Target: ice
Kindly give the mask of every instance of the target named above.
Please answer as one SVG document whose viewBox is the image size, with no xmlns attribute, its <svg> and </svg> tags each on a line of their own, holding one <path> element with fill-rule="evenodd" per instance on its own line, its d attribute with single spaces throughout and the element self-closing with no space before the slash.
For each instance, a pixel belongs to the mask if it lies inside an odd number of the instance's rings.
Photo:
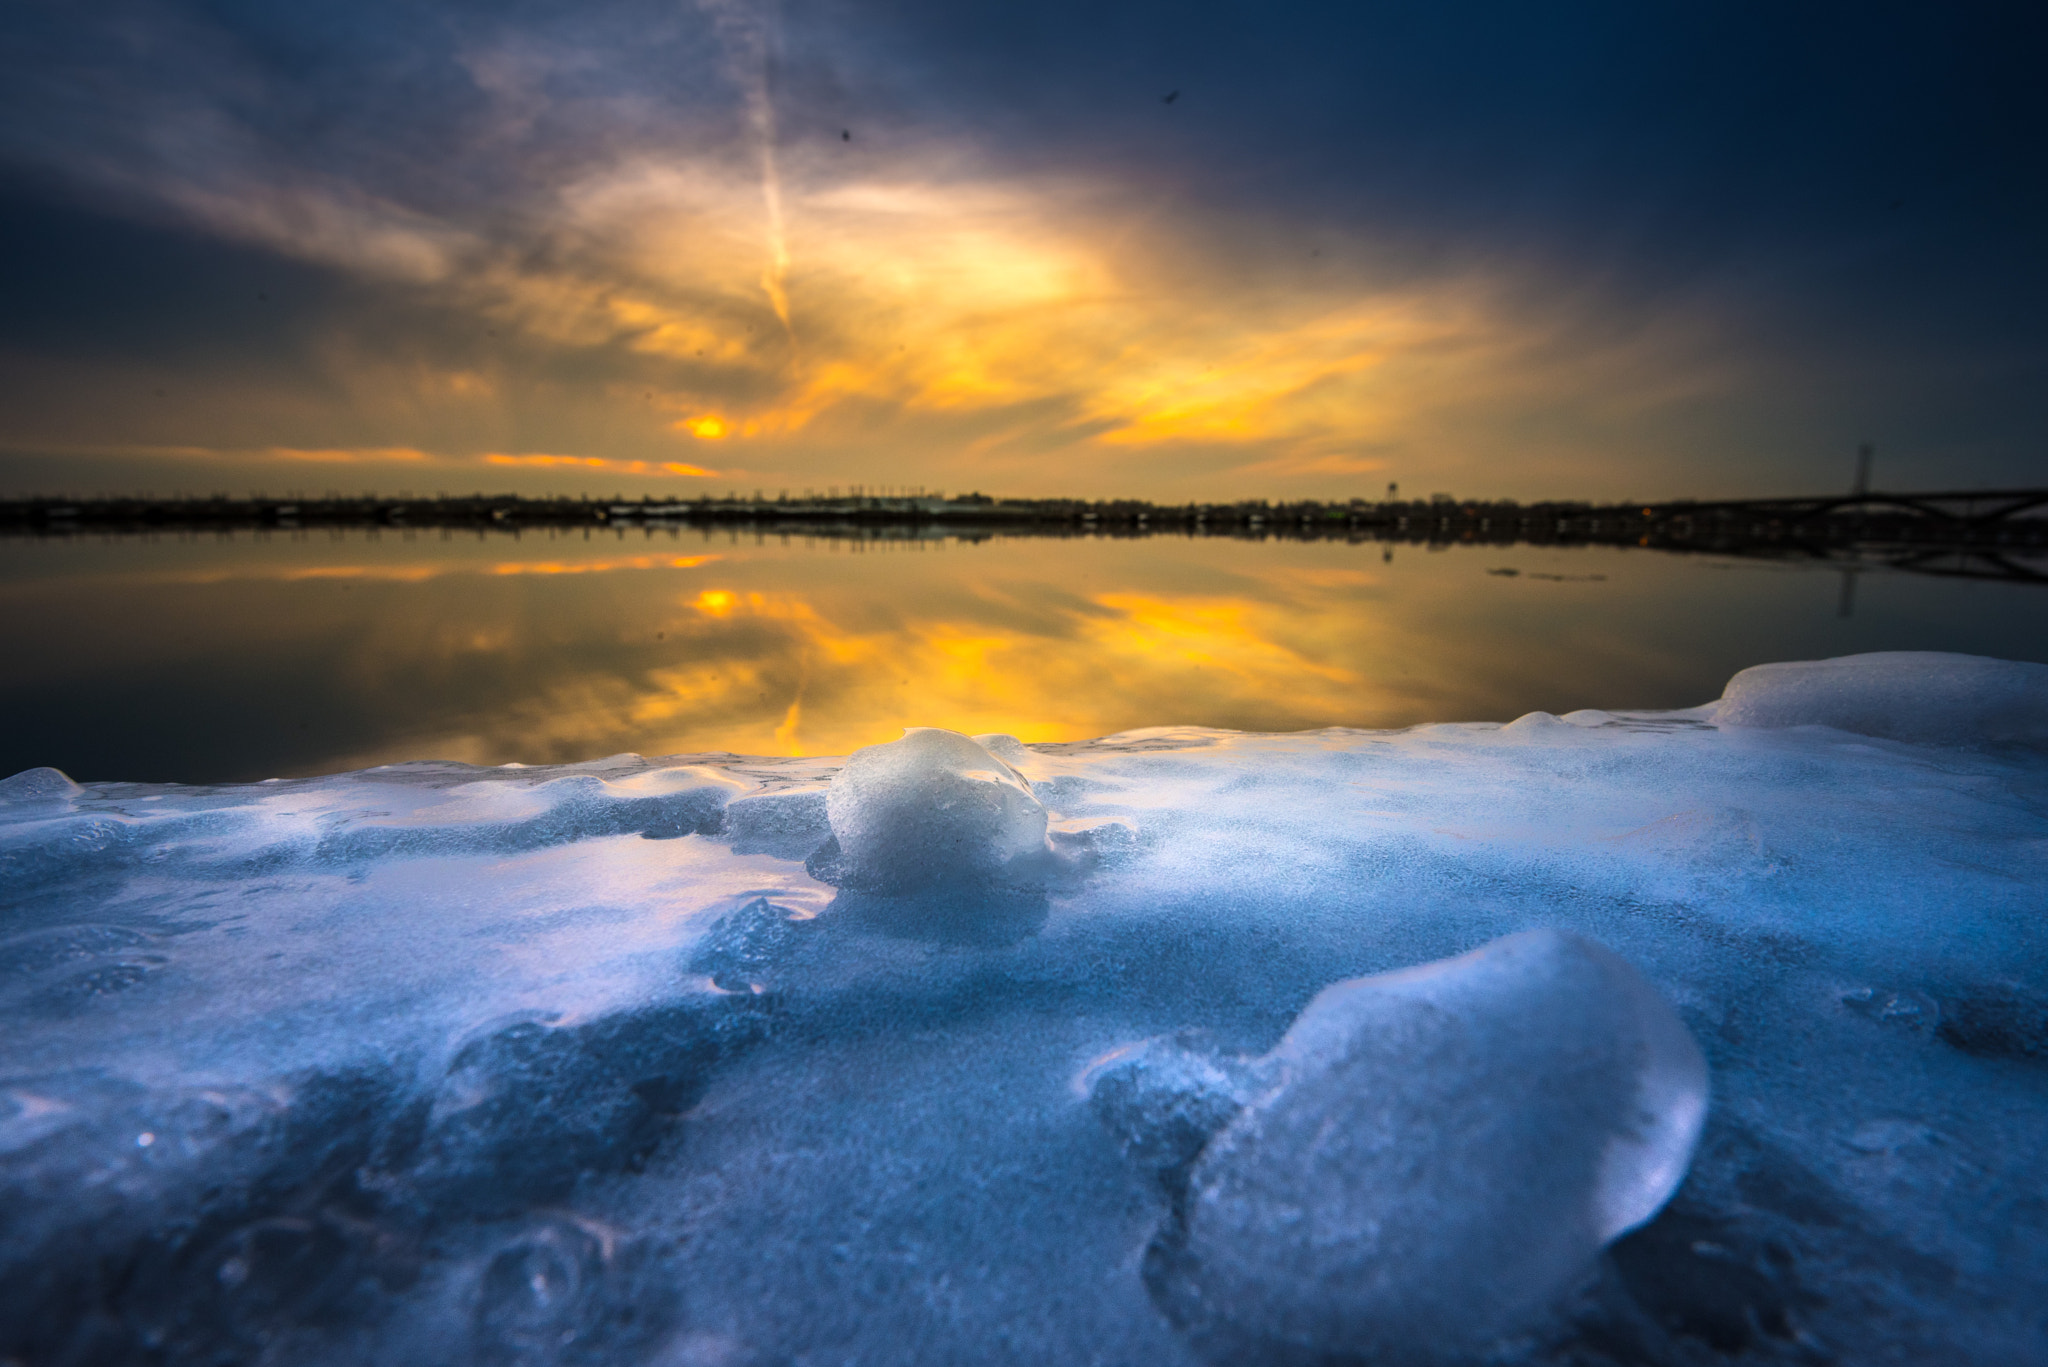
<svg viewBox="0 0 2048 1367">
<path fill-rule="evenodd" d="M 637 1359 L 670 1328 L 673 1300 L 667 1287 L 635 1285 L 635 1274 L 644 1262 L 644 1250 L 613 1229 L 568 1217 L 555 1217 L 517 1235 L 488 1260 L 477 1292 L 473 1326 L 480 1359 L 491 1364 L 601 1363 Z"/>
<path fill-rule="evenodd" d="M 826 789 L 822 787 L 779 791 L 739 797 L 725 807 L 725 832 L 736 854 L 769 853 L 785 858 L 806 859 L 833 837 L 826 811 Z"/>
<path fill-rule="evenodd" d="M 0 781 L 0 803 L 20 803 L 51 802 L 65 800 L 81 792 L 81 788 L 60 771 L 52 768 L 42 767 L 27 770 Z"/>
<path fill-rule="evenodd" d="M 1118 1048 L 1092 1064 L 1080 1084 L 1098 1115 L 1131 1160 L 1155 1173 L 1169 1192 L 1178 1196 L 1185 1185 L 1186 1172 L 1215 1135 L 1241 1111 L 1256 1086 L 1257 1069 L 1251 1062 L 1218 1054 L 1200 1031 L 1186 1031 Z"/>
<path fill-rule="evenodd" d="M 2048 1360 L 2048 971 L 2040 925 L 2048 868 L 2048 752 L 1948 730 L 1918 742 L 1826 725 L 1740 726 L 1722 707 L 1681 712 L 1572 711 L 1551 719 L 1268 736 L 1170 726 L 1063 745 L 920 731 L 851 759 L 678 756 L 505 769 L 427 762 L 239 787 L 74 783 L 44 771 L 0 783 L 0 1361 L 41 1363 L 554 1364 L 1120 1363 L 1189 1367 L 1370 1357 L 1567 1367 L 1846 1362 L 2030 1364 Z M 1680 1182 L 1691 1074 L 1644 1063 L 1682 1055 L 1671 1011 L 1712 1066 L 1713 1096 Z M 1330 1243 L 1277 1235 L 1291 1207 Z M 1328 1294 L 1374 1263 L 1368 1291 Z"/>
<path fill-rule="evenodd" d="M 911 728 L 901 740 L 856 751 L 832 782 L 825 802 L 829 824 L 839 852 L 841 885 L 882 893 L 914 892 L 937 883 L 996 880 L 1013 873 L 1030 874 L 1047 853 L 1047 815 L 1022 773 L 967 736 L 936 728 Z"/>
<path fill-rule="evenodd" d="M 1741 671 L 1731 680 L 1713 713 L 1715 724 L 1726 727 L 1767 728 L 1819 725 L 1867 735 L 1924 744 L 2048 743 L 2048 666 L 1939 652 L 1880 652 L 1825 660 L 1765 664 Z"/>
<path fill-rule="evenodd" d="M 1332 985 L 1314 998 L 1261 1066 L 1270 1087 L 1212 1139 L 1191 1172 L 1184 1229 L 1175 1233 L 1171 1257 L 1190 1288 L 1176 1297 L 1205 1331 L 1237 1335 L 1234 1358 L 1283 1350 L 1401 1362 L 1489 1346 L 1566 1292 L 1607 1242 L 1652 1217 L 1684 1177 L 1707 1107 L 1707 1065 L 1674 1012 L 1628 963 L 1572 933 L 1542 929 L 1518 933 L 1456 958 Z"/>
</svg>

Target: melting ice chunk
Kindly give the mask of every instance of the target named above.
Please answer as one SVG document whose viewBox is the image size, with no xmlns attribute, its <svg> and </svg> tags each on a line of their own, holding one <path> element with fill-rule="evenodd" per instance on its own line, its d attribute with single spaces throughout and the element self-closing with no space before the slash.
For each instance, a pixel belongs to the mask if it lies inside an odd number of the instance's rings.
<svg viewBox="0 0 2048 1367">
<path fill-rule="evenodd" d="M 839 882 L 864 891 L 890 893 L 914 891 L 934 883 L 999 879 L 1047 856 L 1047 813 L 1020 772 L 965 735 L 937 728 L 912 728 L 901 740 L 856 751 L 833 779 L 826 797 L 826 814 L 839 851 Z"/>
<path fill-rule="evenodd" d="M 1910 742 L 1958 745 L 2005 742 L 2048 743 L 2048 666 L 1941 652 L 1880 652 L 1821 660 L 1764 664 L 1742 670 L 1729 681 L 1712 717 L 1720 727 L 1769 728 L 1814 725 Z"/>
<path fill-rule="evenodd" d="M 1334 985 L 1315 997 L 1265 1062 L 1273 1090 L 1238 1114 L 1211 1142 L 1192 1171 L 1179 1276 L 1195 1294 L 1184 1299 L 1225 1333 L 1300 1352 L 1406 1360 L 1410 1355 L 1478 1348 L 1519 1328 L 1563 1293 L 1609 1239 L 1651 1218 L 1684 1178 L 1706 1109 L 1707 1065 L 1675 1013 L 1631 966 L 1601 946 L 1567 932 L 1542 929 L 1504 938 L 1461 957 Z"/>
</svg>

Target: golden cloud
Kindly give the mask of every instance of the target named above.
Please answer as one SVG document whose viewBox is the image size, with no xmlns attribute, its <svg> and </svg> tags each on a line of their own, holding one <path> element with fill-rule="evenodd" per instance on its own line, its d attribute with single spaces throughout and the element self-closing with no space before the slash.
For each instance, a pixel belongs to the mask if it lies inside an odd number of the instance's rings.
<svg viewBox="0 0 2048 1367">
<path fill-rule="evenodd" d="M 539 469 L 569 468 L 588 469 L 618 474 L 641 476 L 671 476 L 717 478 L 720 472 L 684 462 L 666 461 L 624 460 L 600 457 L 560 455 L 539 453 L 518 455 L 494 453 L 479 457 L 484 463 L 497 466 Z"/>
<path fill-rule="evenodd" d="M 415 464 L 432 462 L 437 458 L 424 451 L 410 447 L 339 448 L 309 449 L 286 447 L 270 447 L 260 453 L 276 460 L 311 463 L 346 464 L 381 463 Z"/>
<path fill-rule="evenodd" d="M 1668 377 L 1700 372 L 1687 358 L 1703 333 L 1693 309 L 1655 334 L 1561 352 L 1554 327 L 1529 325 L 1532 293 L 1510 267 L 1393 274 L 1373 268 L 1366 240 L 1309 264 L 1290 227 L 1261 219 L 1256 208 L 1189 227 L 1126 187 L 1075 177 L 991 176 L 973 149 L 924 143 L 848 157 L 784 148 L 777 167 L 709 135 L 672 143 L 703 150 L 627 152 L 556 184 L 516 232 L 483 233 L 332 185 L 291 185 L 239 203 L 211 191 L 185 206 L 219 230 L 418 288 L 520 344 L 481 364 L 471 354 L 437 367 L 334 344 L 331 365 L 357 411 L 413 438 L 407 445 L 240 447 L 240 456 L 335 464 L 436 463 L 642 478 L 721 478 L 742 463 L 755 479 L 887 459 L 892 478 L 923 477 L 971 460 L 979 471 L 1027 473 L 1036 493 L 1096 484 L 1105 471 L 1190 470 L 1339 486 L 1427 450 L 1432 465 L 1504 446 L 1513 414 L 1539 408 L 1559 433 L 1561 404 L 1591 427 L 1643 425 L 1642 408 L 1697 396 Z M 486 416 L 540 449 L 444 456 Z M 665 455 L 710 440 L 747 448 L 718 470 Z M 576 352 L 568 379 L 549 369 Z"/>
<path fill-rule="evenodd" d="M 1281 275 L 1232 285 L 1225 265 L 1132 213 L 1106 188 L 1070 181 L 994 183 L 959 170 L 968 160 L 920 148 L 918 174 L 885 168 L 851 179 L 816 161 L 785 169 L 781 245 L 768 243 L 760 183 L 735 161 L 634 158 L 565 187 L 547 252 L 494 264 L 470 283 L 478 307 L 529 334 L 571 346 L 615 345 L 675 364 L 648 396 L 673 434 L 698 440 L 832 439 L 880 421 L 981 418 L 975 439 L 985 448 L 1030 433 L 1041 445 L 1142 450 L 1187 443 L 1254 449 L 1279 474 L 1354 476 L 1381 466 L 1345 447 L 1399 430 L 1421 406 L 1443 402 L 1515 343 L 1484 282 L 1466 279 L 1392 290 L 1337 266 L 1311 285 Z M 786 250 L 787 331 L 761 284 L 770 250 Z M 659 462 L 590 468 L 654 474 Z"/>
</svg>

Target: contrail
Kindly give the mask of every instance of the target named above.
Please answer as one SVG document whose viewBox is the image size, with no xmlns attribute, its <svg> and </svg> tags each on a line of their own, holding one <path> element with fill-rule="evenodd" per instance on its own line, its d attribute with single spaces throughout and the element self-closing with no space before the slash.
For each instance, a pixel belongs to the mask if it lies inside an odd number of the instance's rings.
<svg viewBox="0 0 2048 1367">
<path fill-rule="evenodd" d="M 750 97 L 750 104 L 759 104 L 755 119 L 759 131 L 763 195 L 765 204 L 768 259 L 760 281 L 774 309 L 792 341 L 794 336 L 785 284 L 790 261 L 786 244 L 779 177 L 776 163 L 773 107 L 767 98 L 764 78 L 758 102 Z"/>
<path fill-rule="evenodd" d="M 744 94 L 749 124 L 758 149 L 766 224 L 766 260 L 760 282 L 771 305 L 791 340 L 795 341 L 785 282 L 790 262 L 787 246 L 777 155 L 776 113 L 768 78 L 777 22 L 773 0 L 697 0 L 698 6 L 710 18 L 726 46 L 729 73 Z"/>
</svg>

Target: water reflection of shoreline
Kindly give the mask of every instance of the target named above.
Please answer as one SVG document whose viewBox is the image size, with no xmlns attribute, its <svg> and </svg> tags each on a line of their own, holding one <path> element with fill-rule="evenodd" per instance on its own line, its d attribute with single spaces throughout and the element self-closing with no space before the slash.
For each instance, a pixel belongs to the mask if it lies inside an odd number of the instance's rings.
<svg viewBox="0 0 2048 1367">
<path fill-rule="evenodd" d="M 1689 542 L 1601 535 L 1530 537 L 1507 531 L 1445 535 L 1435 528 L 1352 529 L 1262 524 L 1207 529 L 1061 526 L 968 530 L 940 523 L 856 523 L 762 527 L 749 524 L 705 524 L 657 520 L 591 529 L 497 527 L 456 530 L 441 528 L 235 528 L 224 530 L 45 532 L 0 531 L 0 545 L 13 544 L 302 544 L 355 538 L 462 545 L 563 540 L 591 546 L 692 538 L 728 546 L 797 545 L 858 553 L 933 549 L 1005 541 L 1292 541 L 1380 548 L 1385 558 L 1401 547 L 1435 551 L 1451 547 L 1564 550 L 1624 548 L 1726 563 L 1733 561 L 1835 570 L 1850 574 L 1886 571 L 1945 578 L 2048 585 L 2048 545 L 2035 535 L 2013 544 L 1961 545 L 1889 540 L 1814 540 L 1794 538 Z M 578 559 L 500 560 L 486 568 L 438 559 L 411 564 L 244 568 L 231 575 L 285 579 L 348 578 L 419 580 L 457 573 L 570 574 L 694 567 L 718 555 L 676 557 L 645 554 Z M 1535 580 L 1562 578 L 1534 573 Z"/>
</svg>

